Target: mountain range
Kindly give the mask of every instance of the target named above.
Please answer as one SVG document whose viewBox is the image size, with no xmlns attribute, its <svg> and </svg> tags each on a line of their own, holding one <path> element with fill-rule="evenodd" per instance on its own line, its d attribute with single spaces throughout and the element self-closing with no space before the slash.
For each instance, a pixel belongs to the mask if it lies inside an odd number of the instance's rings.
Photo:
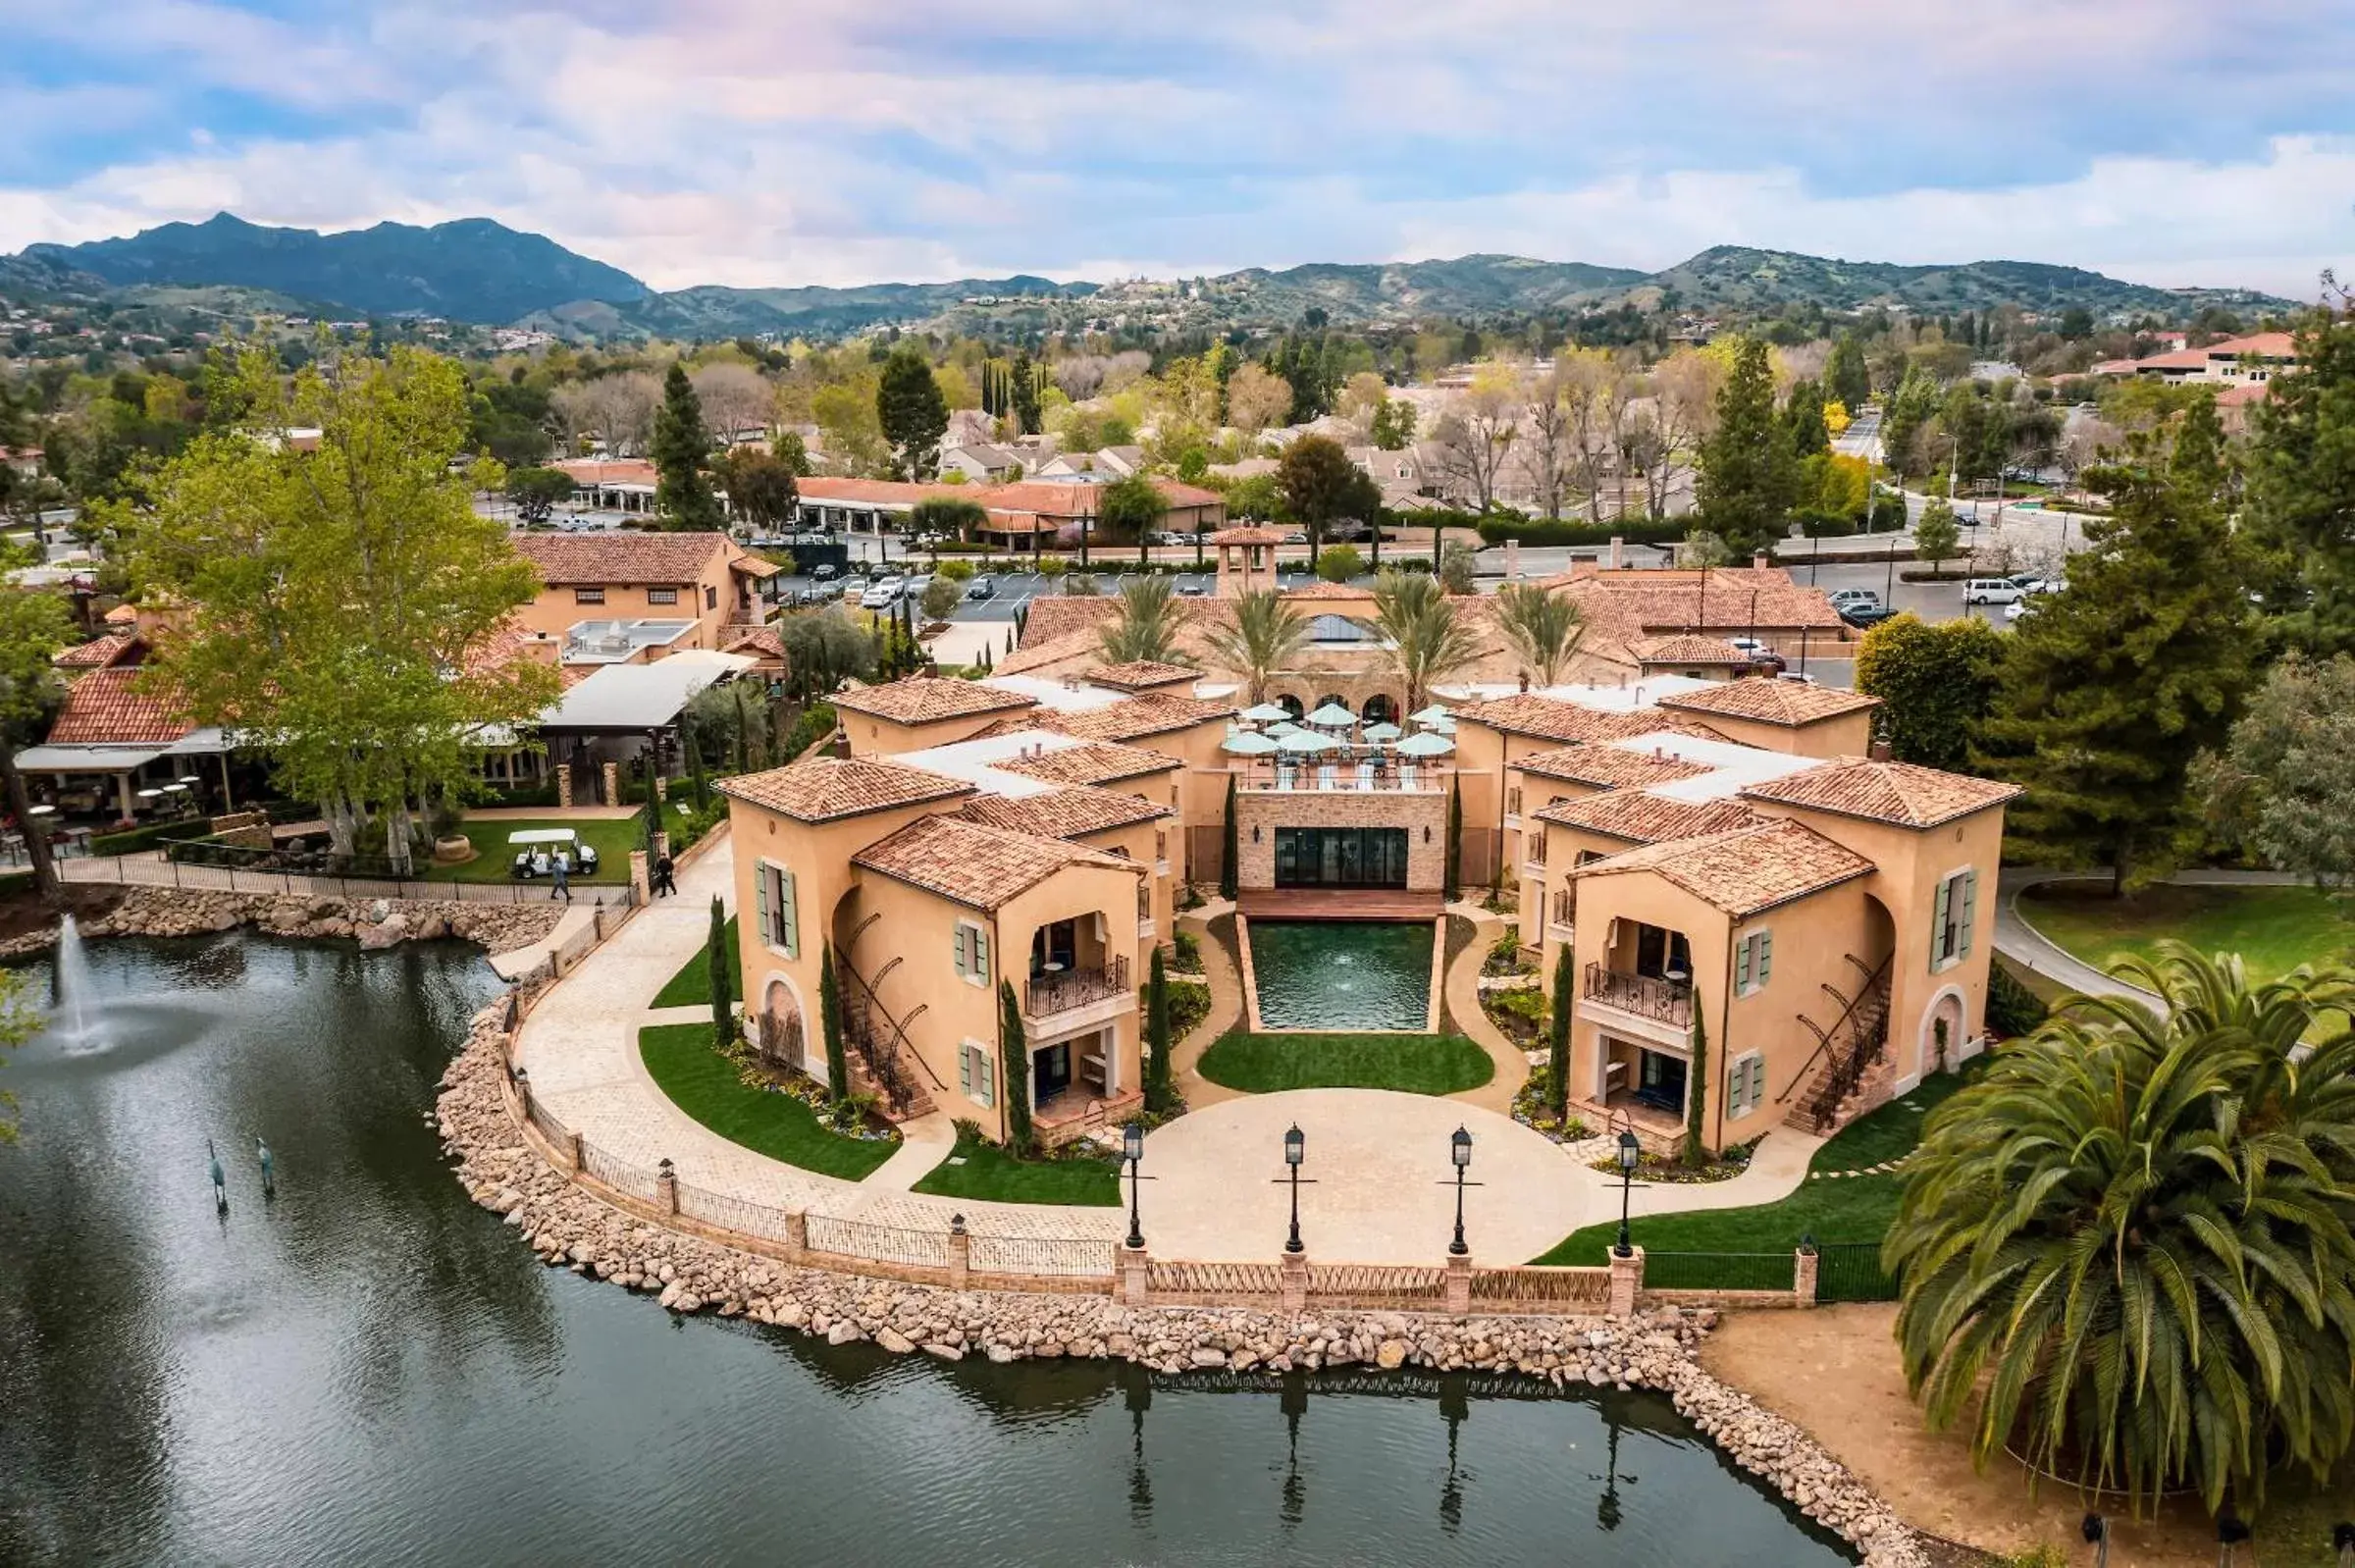
<svg viewBox="0 0 2355 1568">
<path fill-rule="evenodd" d="M 1369 326 L 1635 306 L 1707 315 L 1762 316 L 1808 305 L 1837 313 L 1882 307 L 1924 315 L 1992 309 L 2005 303 L 2043 313 L 2082 306 L 2097 319 L 2145 315 L 2184 321 L 2213 304 L 2243 313 L 2286 313 L 2295 302 L 2252 290 L 2153 287 L 2075 268 L 2011 260 L 1919 267 L 1719 245 L 1657 273 L 1487 253 L 1420 262 L 1254 268 L 1196 280 L 1062 283 L 1032 276 L 837 287 L 695 287 L 659 292 L 623 271 L 490 219 L 464 219 L 424 228 L 388 222 L 340 234 L 262 226 L 223 213 L 202 224 L 170 223 L 132 235 L 69 245 L 39 243 L 0 260 L 0 295 L 114 297 L 133 304 L 209 288 L 254 292 L 314 314 L 434 316 L 481 326 L 523 325 L 577 339 L 843 336 L 884 323 L 1021 331 L 1125 326 L 1184 330 L 1291 325 L 1313 308 L 1336 325 Z"/>
</svg>

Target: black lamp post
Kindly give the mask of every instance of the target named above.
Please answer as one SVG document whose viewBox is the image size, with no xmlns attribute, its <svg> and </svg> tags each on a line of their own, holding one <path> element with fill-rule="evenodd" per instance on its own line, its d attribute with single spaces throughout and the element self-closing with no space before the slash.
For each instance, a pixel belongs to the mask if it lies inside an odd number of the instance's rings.
<svg viewBox="0 0 2355 1568">
<path fill-rule="evenodd" d="M 1286 1253 L 1297 1255 L 1305 1251 L 1299 1226 L 1298 1199 L 1299 1170 L 1304 1161 L 1305 1135 L 1295 1123 L 1284 1134 L 1283 1153 L 1290 1189 L 1290 1216 L 1288 1236 L 1284 1249 Z"/>
<path fill-rule="evenodd" d="M 1129 1169 L 1131 1194 L 1130 1203 L 1130 1223 L 1125 1244 L 1130 1250 L 1140 1250 L 1146 1245 L 1141 1230 L 1138 1202 L 1139 1189 L 1141 1184 L 1140 1169 L 1145 1129 L 1139 1122 L 1131 1121 L 1124 1127 L 1124 1157 Z"/>
<path fill-rule="evenodd" d="M 1466 1256 L 1469 1252 L 1464 1224 L 1464 1197 L 1465 1176 L 1472 1155 L 1473 1137 L 1461 1124 L 1450 1137 L 1455 1190 L 1455 1218 L 1453 1238 L 1447 1250 L 1451 1256 Z"/>
<path fill-rule="evenodd" d="M 1629 1210 L 1633 1176 L 1640 1164 L 1642 1151 L 1640 1142 L 1631 1130 L 1623 1129 L 1618 1136 L 1616 1155 L 1622 1177 L 1622 1215 L 1614 1255 L 1621 1258 L 1632 1257 L 1632 1248 L 1629 1222 Z"/>
</svg>

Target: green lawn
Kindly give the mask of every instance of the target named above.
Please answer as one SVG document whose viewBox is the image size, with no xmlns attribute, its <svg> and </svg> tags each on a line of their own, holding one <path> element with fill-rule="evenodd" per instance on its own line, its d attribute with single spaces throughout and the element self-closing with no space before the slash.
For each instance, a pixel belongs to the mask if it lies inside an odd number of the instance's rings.
<svg viewBox="0 0 2355 1568">
<path fill-rule="evenodd" d="M 2204 953 L 2236 952 L 2243 958 L 2253 982 L 2276 978 L 2302 964 L 2344 959 L 2355 944 L 2355 925 L 2331 900 L 2309 886 L 2220 887 L 2158 885 L 2124 900 L 2106 897 L 2106 883 L 2069 882 L 2033 887 L 2021 895 L 2019 912 L 2039 932 L 2082 961 L 2103 968 L 2122 957 L 2152 957 L 2160 940 L 2177 938 Z"/>
<path fill-rule="evenodd" d="M 650 1006 L 657 1008 L 688 1006 L 707 1006 L 710 998 L 708 971 L 708 945 L 707 941 L 665 984 Z M 741 1002 L 744 998 L 741 950 L 738 939 L 738 922 L 732 915 L 725 923 L 724 932 L 732 999 Z"/>
<path fill-rule="evenodd" d="M 1251 1093 L 1314 1087 L 1364 1087 L 1441 1095 L 1478 1087 L 1493 1075 L 1493 1065 L 1483 1048 L 1461 1034 L 1253 1034 L 1237 1029 L 1222 1036 L 1203 1053 L 1198 1070 L 1213 1082 Z"/>
<path fill-rule="evenodd" d="M 492 819 L 461 823 L 454 831 L 471 839 L 476 848 L 475 859 L 453 865 L 434 865 L 423 872 L 425 879 L 472 882 L 496 882 L 509 879 L 515 848 L 507 842 L 511 832 L 569 827 L 598 851 L 601 865 L 594 879 L 575 875 L 570 880 L 577 885 L 618 885 L 628 881 L 630 852 L 644 845 L 642 821 L 636 817 L 619 819 Z"/>
<path fill-rule="evenodd" d="M 1793 1250 L 1805 1234 L 1824 1243 L 1880 1240 L 1897 1214 L 1902 1181 L 1896 1175 L 1806 1180 L 1790 1197 L 1772 1204 L 1636 1219 L 1632 1227 L 1633 1240 L 1651 1251 L 1761 1253 Z M 1818 1149 L 1809 1169 L 1824 1172 L 1863 1169 L 1895 1158 L 1916 1146 L 1927 1112 L 1966 1083 L 1970 1074 L 1933 1075 L 1913 1091 L 1852 1124 Z M 1541 1265 L 1601 1265 L 1617 1236 L 1617 1221 L 1583 1228 L 1535 1261 Z"/>
<path fill-rule="evenodd" d="M 950 1161 L 962 1160 L 963 1164 L 942 1163 L 912 1188 L 923 1194 L 979 1200 L 1072 1206 L 1115 1206 L 1122 1202 L 1117 1165 L 1109 1160 L 1089 1157 L 1028 1161 L 1016 1160 L 996 1144 L 961 1128 Z"/>
<path fill-rule="evenodd" d="M 814 1111 L 795 1096 L 747 1087 L 741 1080 L 737 1067 L 715 1050 L 709 1024 L 687 1023 L 644 1027 L 638 1044 L 647 1069 L 662 1092 L 698 1123 L 735 1143 L 787 1164 L 849 1180 L 860 1180 L 893 1156 L 897 1143 L 845 1137 L 820 1124 Z"/>
</svg>

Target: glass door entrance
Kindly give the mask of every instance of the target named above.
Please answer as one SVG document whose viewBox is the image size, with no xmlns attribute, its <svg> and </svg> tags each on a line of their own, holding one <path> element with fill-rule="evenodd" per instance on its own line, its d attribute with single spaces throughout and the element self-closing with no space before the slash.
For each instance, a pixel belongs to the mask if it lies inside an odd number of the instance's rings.
<svg viewBox="0 0 2355 1568">
<path fill-rule="evenodd" d="M 1280 827 L 1276 829 L 1276 887 L 1345 887 L 1405 888 L 1407 879 L 1408 830 L 1403 828 L 1368 827 Z"/>
</svg>

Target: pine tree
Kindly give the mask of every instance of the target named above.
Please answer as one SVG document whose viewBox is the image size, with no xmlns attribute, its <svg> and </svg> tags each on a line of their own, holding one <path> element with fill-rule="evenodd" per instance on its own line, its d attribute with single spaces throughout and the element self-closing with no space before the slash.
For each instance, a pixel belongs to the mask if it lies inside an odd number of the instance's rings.
<svg viewBox="0 0 2355 1568">
<path fill-rule="evenodd" d="M 1239 862 L 1236 782 L 1233 775 L 1230 774 L 1226 796 L 1223 831 L 1223 849 L 1220 893 L 1222 898 L 1232 902 L 1237 896 Z"/>
<path fill-rule="evenodd" d="M 2267 396 L 2250 407 L 2252 438 L 2246 452 L 2249 530 L 2271 556 L 2265 587 L 2267 605 L 2290 643 L 2318 656 L 2355 651 L 2355 531 L 2347 521 L 2355 515 L 2355 312 L 2316 313 L 2296 338 L 2297 369 L 2272 377 Z"/>
<path fill-rule="evenodd" d="M 1703 1018 L 1702 994 L 1697 982 L 1689 993 L 1693 1021 L 1688 1078 L 1688 1100 L 1682 1158 L 1688 1167 L 1700 1167 L 1705 1160 L 1704 1133 L 1709 1067 L 1709 1057 Z"/>
<path fill-rule="evenodd" d="M 876 394 L 877 415 L 883 438 L 891 445 L 893 478 L 926 482 L 936 471 L 940 444 L 948 428 L 949 410 L 927 358 L 914 343 L 904 343 L 892 352 L 881 372 Z"/>
<path fill-rule="evenodd" d="M 1861 342 L 1854 333 L 1845 333 L 1837 340 L 1825 364 L 1823 378 L 1824 391 L 1830 399 L 1843 403 L 1853 415 L 1863 407 L 1870 397 L 1869 373 Z"/>
<path fill-rule="evenodd" d="M 842 1011 L 830 947 L 821 950 L 820 990 L 820 1016 L 829 1093 L 837 1102 L 848 1096 L 850 1084 Z"/>
<path fill-rule="evenodd" d="M 712 1008 L 715 1044 L 724 1050 L 735 1041 L 736 1028 L 732 1006 L 734 1000 L 725 930 L 726 918 L 722 899 L 715 894 L 710 902 L 707 943 L 709 995 Z"/>
<path fill-rule="evenodd" d="M 2114 889 L 2125 892 L 2166 874 L 2200 832 L 2200 813 L 2185 785 L 2195 757 L 2224 746 L 2263 646 L 2246 595 L 2247 549 L 2220 515 L 2224 441 L 2212 400 L 2201 398 L 2179 416 L 2171 449 L 2147 436 L 2136 441 L 2126 462 L 2089 475 L 2088 486 L 2112 498 L 2112 513 L 2085 524 L 2090 548 L 2071 556 L 2067 585 L 2015 623 L 1979 762 L 2027 790 L 2009 811 L 2009 849 L 2030 863 L 2111 867 Z"/>
<path fill-rule="evenodd" d="M 1717 426 L 1700 447 L 1697 500 L 1706 527 L 1723 539 L 1738 558 L 1766 549 L 1789 532 L 1789 515 L 1801 492 L 1801 471 L 1788 434 L 1777 417 L 1772 373 L 1765 341 L 1747 338 L 1737 347 L 1734 365 L 1716 399 Z"/>
<path fill-rule="evenodd" d="M 1786 401 L 1784 423 L 1794 456 L 1803 459 L 1827 450 L 1830 444 L 1829 431 L 1823 416 L 1824 396 L 1820 384 L 1810 380 L 1802 380 L 1794 384 Z"/>
<path fill-rule="evenodd" d="M 657 474 L 655 504 L 666 526 L 677 530 L 708 532 L 721 530 L 724 518 L 705 468 L 712 445 L 698 397 L 683 366 L 675 361 L 666 374 L 663 402 L 656 414 L 650 453 Z"/>
<path fill-rule="evenodd" d="M 1159 1113 L 1171 1109 L 1173 1099 L 1169 1005 L 1164 950 L 1156 944 L 1150 963 L 1146 1007 L 1147 1048 L 1145 1102 L 1148 1111 Z"/>
<path fill-rule="evenodd" d="M 1030 1061 L 1018 999 L 1010 981 L 1001 980 L 1001 1091 L 1004 1103 L 1005 1141 L 1009 1151 L 1020 1159 L 1032 1154 L 1035 1141 L 1030 1101 Z"/>
<path fill-rule="evenodd" d="M 1550 1073 L 1549 1096 L 1551 1109 L 1557 1119 L 1567 1119 L 1569 1047 L 1574 1000 L 1574 958 L 1572 944 L 1565 940 L 1560 946 L 1556 963 L 1548 1026 L 1549 1068 Z"/>
</svg>

